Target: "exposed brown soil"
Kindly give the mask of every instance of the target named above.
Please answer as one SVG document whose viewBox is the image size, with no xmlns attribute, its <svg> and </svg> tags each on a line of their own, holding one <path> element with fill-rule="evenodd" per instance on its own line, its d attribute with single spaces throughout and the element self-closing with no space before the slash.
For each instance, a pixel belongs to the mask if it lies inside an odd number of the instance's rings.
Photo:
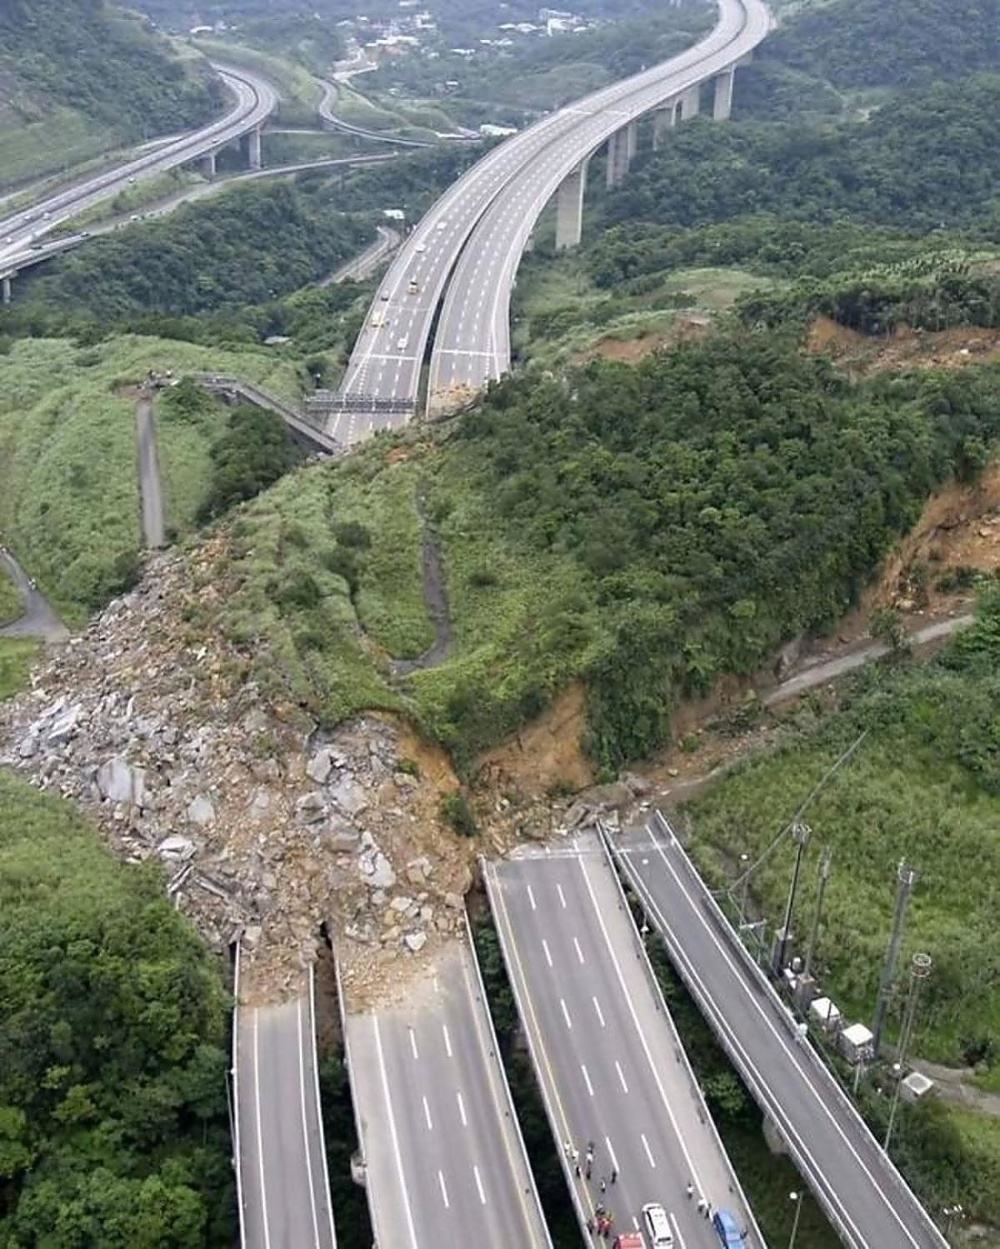
<svg viewBox="0 0 1000 1249">
<path fill-rule="evenodd" d="M 930 331 L 901 327 L 888 336 L 870 337 L 847 328 L 826 317 L 819 317 L 813 323 L 806 338 L 808 351 L 829 355 L 852 376 L 865 376 L 880 372 L 920 368 L 958 368 L 1000 360 L 1000 328 L 958 327 L 941 331 Z"/>
<path fill-rule="evenodd" d="M 819 660 L 833 660 L 869 643 L 871 614 L 881 606 L 897 609 L 907 633 L 970 609 L 970 589 L 950 590 L 939 585 L 948 572 L 964 568 L 987 572 L 1000 569 L 1000 460 L 991 463 L 975 484 L 950 483 L 930 498 L 916 526 L 887 557 L 878 577 L 865 592 L 858 607 L 845 616 L 830 635 L 804 641 L 795 659 L 743 678 L 725 677 L 707 697 L 684 701 L 673 716 L 671 743 L 636 770 L 654 785 L 653 797 L 669 803 L 687 800 L 724 766 L 769 742 L 781 730 L 782 713 L 747 714 L 761 694 L 777 685 L 779 667 L 784 678 Z M 555 808 L 553 794 L 583 790 L 593 783 L 593 770 L 581 747 L 585 728 L 585 688 L 580 683 L 565 692 L 543 715 L 482 758 L 479 775 L 480 807 L 488 812 L 490 831 L 498 848 L 503 844 L 502 826 L 523 831 L 527 820 L 540 823 L 539 803 Z M 833 704 L 837 695 L 824 688 L 811 695 Z M 559 812 L 553 808 L 552 822 L 558 822 Z"/>
<path fill-rule="evenodd" d="M 594 358 L 598 358 L 630 364 L 634 364 L 664 347 L 702 337 L 710 331 L 710 321 L 705 317 L 679 316 L 672 326 L 661 330 L 640 332 L 636 337 L 625 340 L 610 336 L 601 339 L 591 347 L 574 357 L 574 363 L 583 363 Z"/>
<path fill-rule="evenodd" d="M 582 683 L 576 682 L 564 691 L 541 715 L 518 731 L 514 737 L 485 754 L 480 761 L 478 773 L 481 782 L 508 796 L 523 791 L 533 794 L 542 794 L 559 789 L 576 791 L 593 783 L 593 768 L 583 751 L 582 740 L 586 718 L 586 693 Z"/>
</svg>

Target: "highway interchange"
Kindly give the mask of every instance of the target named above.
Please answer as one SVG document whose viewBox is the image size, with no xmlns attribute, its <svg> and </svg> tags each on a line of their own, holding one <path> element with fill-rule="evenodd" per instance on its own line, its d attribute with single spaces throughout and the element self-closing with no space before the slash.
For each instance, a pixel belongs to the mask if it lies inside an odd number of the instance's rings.
<svg viewBox="0 0 1000 1249">
<path fill-rule="evenodd" d="M 248 71 L 217 65 L 216 69 L 235 99 L 227 114 L 198 131 L 181 136 L 142 154 L 113 170 L 100 173 L 45 198 L 0 220 L 0 272 L 9 269 L 13 260 L 39 243 L 43 237 L 95 205 L 115 196 L 133 184 L 209 154 L 261 126 L 277 105 L 277 95 L 269 83 Z"/>
</svg>

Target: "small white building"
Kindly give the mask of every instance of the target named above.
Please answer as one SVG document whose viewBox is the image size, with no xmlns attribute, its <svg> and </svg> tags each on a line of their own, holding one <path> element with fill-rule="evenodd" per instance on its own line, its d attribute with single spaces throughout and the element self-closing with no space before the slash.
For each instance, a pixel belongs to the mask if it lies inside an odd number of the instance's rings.
<svg viewBox="0 0 1000 1249">
<path fill-rule="evenodd" d="M 866 1026 L 860 1023 L 856 1023 L 842 1030 L 839 1036 L 840 1049 L 847 1061 L 852 1064 L 869 1061 L 872 1056 L 874 1036 Z"/>
<path fill-rule="evenodd" d="M 919 1072 L 913 1070 L 900 1084 L 900 1095 L 906 1102 L 913 1103 L 922 1100 L 933 1092 L 936 1086 L 933 1080 Z"/>
<path fill-rule="evenodd" d="M 841 1025 L 842 1019 L 841 1012 L 834 1002 L 827 997 L 822 996 L 816 998 L 810 1003 L 809 1010 L 810 1017 L 825 1031 L 831 1033 L 836 1032 Z"/>
</svg>

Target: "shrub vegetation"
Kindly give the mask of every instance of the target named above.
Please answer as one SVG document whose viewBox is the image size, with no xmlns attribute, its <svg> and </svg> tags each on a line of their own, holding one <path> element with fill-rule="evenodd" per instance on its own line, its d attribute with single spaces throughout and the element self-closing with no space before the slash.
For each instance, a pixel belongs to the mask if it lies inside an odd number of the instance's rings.
<svg viewBox="0 0 1000 1249">
<path fill-rule="evenodd" d="M 0 1242 L 21 1249 L 155 1246 L 159 1249 L 195 1249 L 232 1244 L 234 1207 L 226 1101 L 226 999 L 218 972 L 196 937 L 163 897 L 162 881 L 155 869 L 120 866 L 99 846 L 95 832 L 61 802 L 41 796 L 22 783 L 0 773 L 0 999 Z"/>
</svg>

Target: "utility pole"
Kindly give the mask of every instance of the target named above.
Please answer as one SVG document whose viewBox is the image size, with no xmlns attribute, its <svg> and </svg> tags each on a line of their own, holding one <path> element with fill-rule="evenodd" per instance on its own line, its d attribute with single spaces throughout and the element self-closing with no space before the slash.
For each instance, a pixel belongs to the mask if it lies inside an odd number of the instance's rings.
<svg viewBox="0 0 1000 1249">
<path fill-rule="evenodd" d="M 907 1049 L 912 1036 L 914 1021 L 921 984 L 930 974 L 932 963 L 931 957 L 924 953 L 917 953 L 913 956 L 910 975 L 911 982 L 897 1056 L 897 1078 L 893 1096 L 883 1149 L 887 1154 L 893 1130 L 900 1095 Z"/>
<path fill-rule="evenodd" d="M 788 1246 L 788 1249 L 794 1249 L 795 1242 L 799 1224 L 804 1194 L 802 1191 L 794 1191 L 789 1193 L 789 1198 L 795 1205 L 795 1213 Z"/>
<path fill-rule="evenodd" d="M 774 975 L 780 975 L 785 963 L 785 955 L 790 934 L 790 928 L 801 869 L 801 861 L 811 833 L 810 826 L 798 820 L 792 825 L 791 833 L 797 844 L 795 861 L 785 911 L 783 924 L 779 934 L 779 939 L 775 957 Z"/>
<path fill-rule="evenodd" d="M 822 907 L 826 885 L 830 874 L 832 855 L 832 850 L 831 846 L 826 846 L 823 851 L 819 866 L 814 919 L 804 959 L 803 980 L 809 976 L 816 943 L 820 927 Z"/>
<path fill-rule="evenodd" d="M 749 878 L 748 864 L 749 862 L 749 854 L 745 853 L 741 853 L 739 858 L 741 873 L 741 886 L 739 908 L 739 929 L 741 932 L 745 922 L 746 916 L 747 897 Z"/>
<path fill-rule="evenodd" d="M 906 912 L 910 896 L 918 877 L 917 871 L 906 864 L 905 859 L 900 861 L 897 871 L 898 882 L 894 923 L 880 982 L 872 1027 L 873 1038 L 872 1049 L 876 1057 L 879 1052 L 889 995 L 894 979 L 905 923 Z"/>
</svg>

